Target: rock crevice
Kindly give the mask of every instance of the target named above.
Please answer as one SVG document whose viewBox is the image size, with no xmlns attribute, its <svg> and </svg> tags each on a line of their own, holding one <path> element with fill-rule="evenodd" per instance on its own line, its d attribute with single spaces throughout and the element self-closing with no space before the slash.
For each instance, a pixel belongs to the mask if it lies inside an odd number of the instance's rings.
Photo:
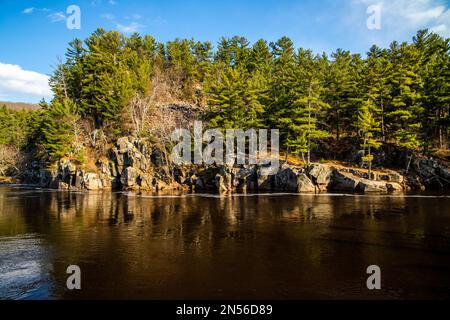
<svg viewBox="0 0 450 320">
<path fill-rule="evenodd" d="M 221 165 L 201 166 L 197 165 L 175 166 L 167 164 L 160 151 L 133 137 L 120 137 L 108 153 L 108 158 L 96 161 L 96 170 L 88 170 L 82 167 L 77 167 L 73 162 L 62 158 L 53 169 L 40 169 L 26 175 L 34 177 L 41 186 L 65 190 L 146 190 L 150 191 L 173 190 L 203 190 L 223 192 L 289 192 L 308 193 L 334 191 L 338 192 L 385 193 L 400 192 L 412 190 L 443 189 L 450 187 L 450 169 L 436 160 L 415 157 L 411 162 L 411 171 L 407 174 L 391 170 L 384 170 L 380 172 L 372 172 L 370 176 L 366 170 L 338 165 L 322 163 L 313 163 L 304 167 L 283 164 L 275 175 L 269 175 L 271 168 L 261 165 L 245 165 L 233 166 Z"/>
</svg>

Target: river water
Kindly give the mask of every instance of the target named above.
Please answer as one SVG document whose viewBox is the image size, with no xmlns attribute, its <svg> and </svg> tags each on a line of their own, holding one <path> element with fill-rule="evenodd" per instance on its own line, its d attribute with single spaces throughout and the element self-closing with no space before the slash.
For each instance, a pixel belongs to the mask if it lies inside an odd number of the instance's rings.
<svg viewBox="0 0 450 320">
<path fill-rule="evenodd" d="M 14 186 L 0 186 L 0 298 L 5 299 L 446 299 L 450 298 L 450 197 L 431 195 L 392 196 L 323 194 L 314 195 L 281 194 L 223 195 L 206 194 L 153 196 L 128 193 L 72 193 Z M 68 265 L 78 265 L 81 270 L 81 290 L 66 289 L 67 269 Z M 366 284 L 368 265 L 378 265 L 381 270 L 381 290 L 368 290 Z"/>
</svg>

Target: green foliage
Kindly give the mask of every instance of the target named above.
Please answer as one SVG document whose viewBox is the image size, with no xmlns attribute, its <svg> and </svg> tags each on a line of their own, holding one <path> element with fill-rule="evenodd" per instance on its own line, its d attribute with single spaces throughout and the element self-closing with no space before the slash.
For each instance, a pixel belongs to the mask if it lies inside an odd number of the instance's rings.
<svg viewBox="0 0 450 320">
<path fill-rule="evenodd" d="M 329 106 L 323 99 L 324 83 L 324 76 L 319 66 L 323 62 L 320 56 L 313 57 L 312 51 L 300 49 L 297 56 L 296 74 L 297 75 L 294 96 L 291 107 L 280 118 L 280 123 L 287 127 L 287 141 L 286 146 L 293 149 L 293 153 L 300 154 L 304 159 L 304 153 L 308 154 L 307 162 L 310 163 L 310 152 L 313 146 L 313 141 L 319 139 L 327 137 L 330 134 L 319 126 L 318 119 Z"/>
<path fill-rule="evenodd" d="M 44 106 L 42 117 L 42 124 L 40 129 L 41 137 L 40 142 L 45 152 L 44 158 L 49 161 L 54 161 L 60 159 L 61 157 L 74 155 L 77 131 L 77 122 L 80 118 L 76 113 L 76 108 L 74 103 L 70 100 L 67 99 L 62 102 L 54 101 L 49 105 Z"/>
<path fill-rule="evenodd" d="M 22 110 L 18 111 L 14 111 L 9 109 L 4 105 L 0 107 L 0 145 L 4 145 L 11 146 L 18 150 L 25 148 L 28 142 L 28 139 L 35 126 L 35 111 Z"/>
<path fill-rule="evenodd" d="M 362 137 L 363 138 L 363 142 L 361 146 L 363 148 L 363 152 L 362 161 L 369 164 L 369 177 L 372 164 L 374 157 L 372 153 L 372 149 L 377 149 L 382 145 L 377 139 L 377 135 L 380 131 L 379 123 L 375 120 L 374 113 L 376 112 L 377 108 L 375 104 L 372 100 L 368 99 L 367 101 L 363 102 L 358 114 L 357 126 Z"/>
<path fill-rule="evenodd" d="M 176 99 L 204 106 L 204 115 L 211 127 L 236 128 L 266 127 L 280 129 L 282 142 L 285 148 L 310 160 L 310 154 L 317 142 L 332 134 L 337 140 L 343 136 L 362 137 L 363 161 L 371 164 L 373 160 L 372 150 L 379 147 L 381 142 L 391 142 L 412 149 L 448 146 L 450 130 L 450 41 L 426 30 L 419 31 L 411 43 L 392 43 L 386 50 L 373 45 L 365 57 L 338 48 L 329 58 L 326 54 L 316 55 L 304 48 L 296 49 L 291 39 L 284 37 L 269 44 L 262 38 L 251 45 L 245 37 L 221 38 L 215 50 L 210 42 L 202 42 L 191 39 L 177 39 L 161 44 L 148 35 L 142 37 L 137 34 L 127 37 L 117 32 L 98 29 L 85 42 L 76 39 L 69 44 L 65 61 L 57 67 L 50 82 L 56 97 L 42 117 L 54 116 L 64 121 L 50 126 L 43 121 L 42 133 L 46 132 L 45 149 L 50 157 L 56 158 L 65 154 L 77 152 L 68 144 L 63 147 L 61 142 L 74 132 L 73 120 L 79 118 L 93 122 L 97 129 L 102 129 L 110 139 L 122 133 L 126 109 L 131 98 L 137 95 L 146 98 L 158 91 L 160 87 L 152 87 L 153 81 L 163 79 L 170 90 L 177 93 Z M 5 132 L 0 134 L 0 143 L 12 143 L 13 137 Z M 9 115 L 2 111 L 0 117 L 4 128 L 10 124 Z"/>
<path fill-rule="evenodd" d="M 421 118 L 424 110 L 420 103 L 422 79 L 418 73 L 420 66 L 420 54 L 415 46 L 404 43 L 399 45 L 395 42 L 391 44 L 388 52 L 391 58 L 392 67 L 392 71 L 390 79 L 390 84 L 392 88 L 390 104 L 391 108 L 387 115 L 389 122 L 389 128 L 393 136 L 400 145 L 410 148 L 417 148 L 420 144 L 418 135 L 420 134 L 422 125 Z"/>
<path fill-rule="evenodd" d="M 326 85 L 326 100 L 331 106 L 328 113 L 327 120 L 332 123 L 336 134 L 336 139 L 340 139 L 341 135 L 349 130 L 354 120 L 354 116 L 361 101 L 358 90 L 362 73 L 362 61 L 359 55 L 353 55 L 348 51 L 339 49 L 331 55 L 333 59 L 327 69 L 325 77 Z"/>
<path fill-rule="evenodd" d="M 212 127 L 233 128 L 244 128 L 259 127 L 261 124 L 261 116 L 264 110 L 265 93 L 267 86 L 266 82 L 259 72 L 255 72 L 252 76 L 241 67 L 237 68 L 230 68 L 221 72 L 219 78 L 208 87 L 208 91 L 210 95 L 209 103 L 210 107 L 207 117 Z"/>
<path fill-rule="evenodd" d="M 127 38 L 117 32 L 107 32 L 102 29 L 98 29 L 83 43 L 77 39 L 70 43 L 66 56 L 67 62 L 59 66 L 51 78 L 50 83 L 55 94 L 55 99 L 61 102 L 65 99 L 70 99 L 75 102 L 77 112 L 86 117 L 92 117 L 96 125 L 100 127 L 110 121 L 115 121 L 119 120 L 123 109 L 132 96 L 136 93 L 146 94 L 149 88 L 152 58 L 155 54 L 156 45 L 152 37 L 141 38 L 137 35 Z"/>
</svg>

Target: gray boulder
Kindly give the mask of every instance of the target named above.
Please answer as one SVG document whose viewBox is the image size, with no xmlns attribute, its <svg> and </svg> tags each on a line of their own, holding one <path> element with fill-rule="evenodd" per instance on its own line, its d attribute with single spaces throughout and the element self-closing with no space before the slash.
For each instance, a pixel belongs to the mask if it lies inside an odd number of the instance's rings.
<svg viewBox="0 0 450 320">
<path fill-rule="evenodd" d="M 308 177 L 306 174 L 302 173 L 300 173 L 297 178 L 297 192 L 314 192 L 316 191 L 316 187 Z"/>
<path fill-rule="evenodd" d="M 386 183 L 386 187 L 388 192 L 395 193 L 404 191 L 402 185 L 396 182 L 388 182 L 390 183 Z"/>
<path fill-rule="evenodd" d="M 386 183 L 387 182 L 370 180 L 365 179 L 361 179 L 359 183 L 358 182 L 357 191 L 358 191 L 366 193 L 379 192 L 388 192 L 388 189 Z"/>
<path fill-rule="evenodd" d="M 306 169 L 307 174 L 318 187 L 319 190 L 322 191 L 327 190 L 331 181 L 333 170 L 331 166 L 323 164 L 313 163 L 315 164 L 310 164 Z"/>
<path fill-rule="evenodd" d="M 99 174 L 89 172 L 84 175 L 84 185 L 86 189 L 91 190 L 97 190 L 102 189 L 102 184 L 101 180 L 98 175 Z"/>
<path fill-rule="evenodd" d="M 335 191 L 348 191 L 350 192 L 355 191 L 358 185 L 362 178 L 359 177 L 351 173 L 335 170 L 333 173 L 332 178 L 331 189 Z"/>
<path fill-rule="evenodd" d="M 297 176 L 298 174 L 294 168 L 287 166 L 281 169 L 274 177 L 274 189 L 276 190 L 289 191 L 293 191 L 293 192 L 297 191 L 297 184 L 298 186 Z"/>
<path fill-rule="evenodd" d="M 139 177 L 139 174 L 135 168 L 131 167 L 128 167 L 124 169 L 120 177 L 120 181 L 123 187 L 127 188 L 128 189 L 134 187 L 137 182 L 137 178 Z"/>
</svg>

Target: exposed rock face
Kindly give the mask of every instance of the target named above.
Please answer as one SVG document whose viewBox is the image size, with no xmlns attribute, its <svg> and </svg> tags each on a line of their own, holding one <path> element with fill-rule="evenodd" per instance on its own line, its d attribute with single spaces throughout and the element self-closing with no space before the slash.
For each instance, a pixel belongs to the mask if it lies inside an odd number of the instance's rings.
<svg viewBox="0 0 450 320">
<path fill-rule="evenodd" d="M 360 192 L 366 193 L 370 193 L 377 192 L 386 193 L 388 190 L 386 182 L 373 180 L 363 179 L 361 179 L 358 184 L 356 190 Z"/>
<path fill-rule="evenodd" d="M 278 191 L 283 191 L 296 192 L 298 188 L 298 181 L 299 169 L 294 167 L 288 166 L 283 165 L 276 175 L 274 175 L 274 189 Z"/>
<path fill-rule="evenodd" d="M 122 185 L 125 189 L 132 189 L 138 181 L 139 175 L 138 171 L 134 168 L 130 166 L 130 167 L 125 168 L 122 172 L 120 176 L 120 181 Z"/>
<path fill-rule="evenodd" d="M 372 172 L 370 178 L 366 170 L 327 164 L 313 163 L 305 167 L 301 167 L 283 164 L 275 175 L 270 175 L 272 168 L 263 165 L 209 166 L 190 165 L 182 166 L 168 166 L 160 150 L 153 150 L 148 144 L 133 137 L 120 137 L 111 148 L 107 158 L 99 159 L 96 164 L 96 168 L 88 170 L 62 158 L 53 168 L 33 171 L 35 178 L 41 186 L 66 190 L 109 190 L 113 189 L 154 191 L 179 189 L 186 190 L 203 190 L 225 192 L 313 192 L 335 191 L 373 193 L 401 192 L 407 190 L 441 189 L 450 188 L 450 168 L 437 160 L 413 157 L 408 175 L 392 170 Z"/>
<path fill-rule="evenodd" d="M 372 175 L 372 179 L 368 179 L 361 177 L 365 174 L 361 173 L 350 173 L 350 172 L 334 170 L 333 175 L 333 180 L 331 185 L 331 189 L 335 191 L 359 192 L 366 193 L 380 192 L 383 193 L 398 191 L 403 189 L 400 184 L 394 182 L 392 183 L 388 183 L 385 181 L 379 179 L 379 176 L 375 175 Z"/>
<path fill-rule="evenodd" d="M 416 158 L 411 161 L 412 162 L 411 167 L 412 167 L 413 175 L 412 180 L 414 181 L 413 186 L 414 185 L 421 189 L 439 189 L 441 190 L 450 188 L 450 168 L 439 161 L 431 159 L 420 158 Z"/>
<path fill-rule="evenodd" d="M 404 189 L 401 184 L 400 184 L 396 182 L 391 182 L 393 183 L 386 183 L 386 187 L 388 192 L 392 193 L 403 192 L 404 190 Z"/>
<path fill-rule="evenodd" d="M 343 172 L 335 170 L 334 172 L 333 170 L 333 180 L 331 184 L 330 183 L 330 188 L 335 191 L 345 191 L 352 192 L 356 190 L 360 181 L 360 178 L 352 174 L 347 172 Z"/>
<path fill-rule="evenodd" d="M 168 169 L 164 166 L 156 167 L 152 160 L 158 163 L 162 163 L 160 154 L 152 153 L 145 143 L 141 143 L 132 137 L 120 137 L 110 151 L 108 159 L 104 159 L 98 160 L 96 164 L 97 168 L 96 171 L 79 168 L 72 162 L 66 159 L 61 159 L 53 168 L 40 170 L 37 176 L 38 183 L 42 186 L 64 190 L 110 190 L 114 188 L 118 188 L 126 190 L 160 190 L 168 188 L 177 189 L 183 187 L 175 181 L 175 177 L 169 176 L 164 173 Z"/>
<path fill-rule="evenodd" d="M 274 176 L 270 175 L 271 169 L 265 166 L 261 166 L 257 168 L 257 184 L 256 186 L 258 191 L 269 191 L 272 189 L 273 181 L 273 177 Z"/>
<path fill-rule="evenodd" d="M 103 186 L 98 174 L 89 172 L 84 175 L 84 185 L 86 189 L 91 190 L 97 190 L 102 189 Z"/>
<path fill-rule="evenodd" d="M 319 164 L 311 164 L 306 169 L 307 174 L 311 177 L 312 181 L 316 184 L 320 192 L 321 191 L 326 191 L 330 183 L 333 170 L 329 165 Z"/>
<path fill-rule="evenodd" d="M 317 188 L 312 182 L 306 174 L 302 173 L 300 173 L 297 178 L 297 192 L 301 193 L 306 192 L 316 192 L 317 190 Z"/>
</svg>

